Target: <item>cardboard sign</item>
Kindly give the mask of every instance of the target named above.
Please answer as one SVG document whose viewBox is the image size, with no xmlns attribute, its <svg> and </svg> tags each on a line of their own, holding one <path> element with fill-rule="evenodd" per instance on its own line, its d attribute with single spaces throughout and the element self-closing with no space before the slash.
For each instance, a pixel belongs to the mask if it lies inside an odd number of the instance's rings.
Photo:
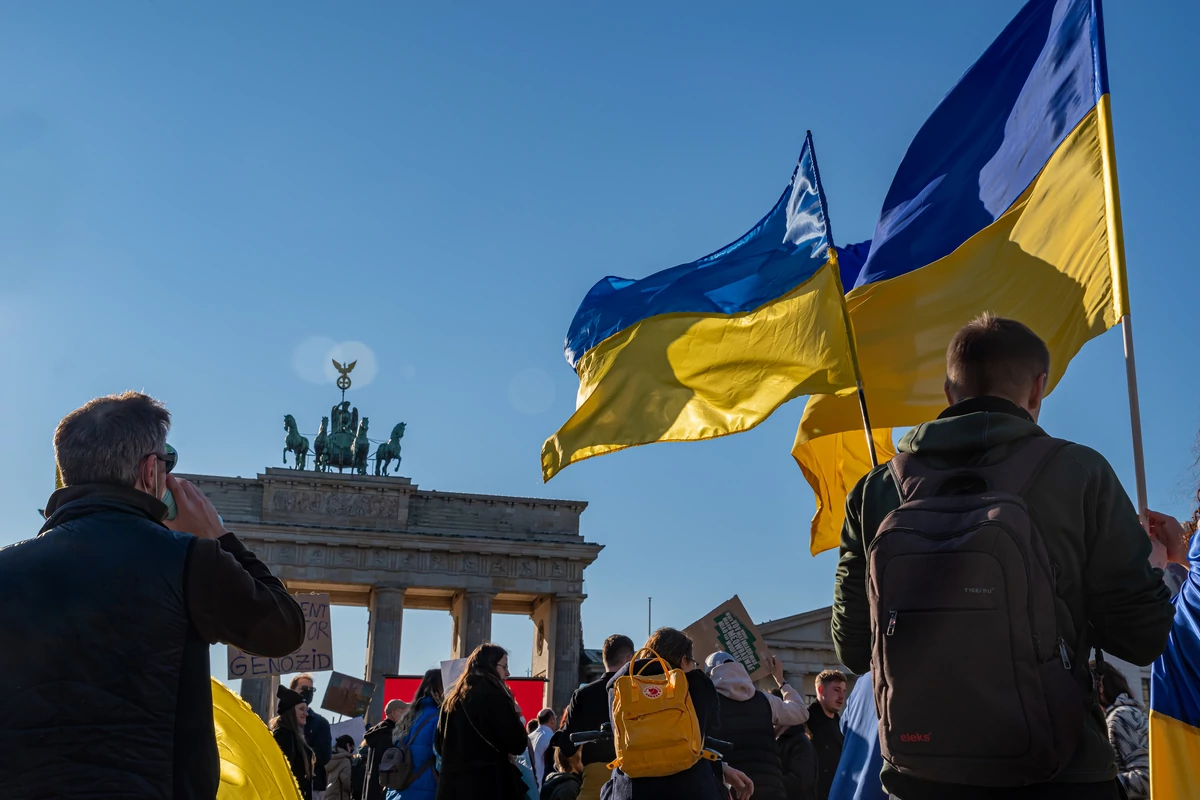
<svg viewBox="0 0 1200 800">
<path fill-rule="evenodd" d="M 294 673 L 328 671 L 333 669 L 329 594 L 306 594 L 295 595 L 305 615 L 305 641 L 296 651 L 280 658 L 269 658 L 248 654 L 232 646 L 228 647 L 228 679 L 261 677 Z"/>
<path fill-rule="evenodd" d="M 331 676 L 321 707 L 332 712 L 352 717 L 365 717 L 376 689 L 375 684 L 334 671 Z"/>
<path fill-rule="evenodd" d="M 707 656 L 714 652 L 725 651 L 743 664 L 752 680 L 756 681 L 770 675 L 771 654 L 762 635 L 755 626 L 739 598 L 735 595 L 683 631 L 693 639 L 695 658 L 702 663 Z"/>
</svg>

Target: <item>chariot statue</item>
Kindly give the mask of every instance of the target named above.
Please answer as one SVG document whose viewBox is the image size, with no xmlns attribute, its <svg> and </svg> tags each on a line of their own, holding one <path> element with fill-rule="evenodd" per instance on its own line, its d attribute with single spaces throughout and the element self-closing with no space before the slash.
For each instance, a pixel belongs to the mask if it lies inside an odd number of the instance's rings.
<svg viewBox="0 0 1200 800">
<path fill-rule="evenodd" d="M 340 374 L 336 384 L 342 391 L 342 401 L 332 407 L 329 415 L 321 418 L 321 423 L 312 445 L 315 470 L 325 472 L 335 468 L 340 472 L 350 468 L 360 475 L 368 475 L 367 466 L 370 459 L 369 418 L 364 416 L 360 418 L 358 409 L 345 399 L 345 392 L 351 385 L 349 374 L 357 363 L 341 364 L 334 359 L 334 366 Z M 389 440 L 378 445 L 375 455 L 375 476 L 386 475 L 393 461 L 398 473 L 400 460 L 400 440 L 404 434 L 406 424 L 402 422 L 393 427 Z M 295 469 L 306 469 L 309 450 L 309 440 L 301 435 L 293 415 L 285 415 L 286 438 L 283 463 L 287 464 L 287 453 L 292 452 L 295 458 Z"/>
</svg>

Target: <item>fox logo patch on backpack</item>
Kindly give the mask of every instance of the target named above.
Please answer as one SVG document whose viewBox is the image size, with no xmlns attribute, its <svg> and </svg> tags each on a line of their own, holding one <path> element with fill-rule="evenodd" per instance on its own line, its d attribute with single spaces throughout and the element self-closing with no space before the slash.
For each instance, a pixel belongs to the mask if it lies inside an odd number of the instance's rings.
<svg viewBox="0 0 1200 800">
<path fill-rule="evenodd" d="M 645 650 L 638 653 L 630 663 L 628 673 L 615 680 L 612 704 L 614 741 L 617 757 L 608 767 L 620 769 L 631 778 L 663 777 L 683 772 L 697 763 L 702 756 L 703 744 L 698 718 L 689 693 L 686 673 L 679 669 L 671 669 L 668 663 L 652 651 Z M 662 675 L 644 675 L 645 669 L 652 663 L 661 664 Z M 637 658 L 643 651 L 653 656 L 639 671 L 636 667 Z"/>
<path fill-rule="evenodd" d="M 1055 569 L 1022 496 L 1045 465 L 1066 442 L 1037 435 L 1000 464 L 936 470 L 911 453 L 899 454 L 888 464 L 902 504 L 884 519 L 868 548 L 868 590 L 872 620 L 872 668 L 882 754 L 899 772 L 932 781 L 980 786 L 1018 786 L 1047 781 L 1064 768 L 1076 749 L 1083 725 L 1082 685 L 1072 672 L 1067 645 L 1058 632 L 1055 611 Z"/>
</svg>

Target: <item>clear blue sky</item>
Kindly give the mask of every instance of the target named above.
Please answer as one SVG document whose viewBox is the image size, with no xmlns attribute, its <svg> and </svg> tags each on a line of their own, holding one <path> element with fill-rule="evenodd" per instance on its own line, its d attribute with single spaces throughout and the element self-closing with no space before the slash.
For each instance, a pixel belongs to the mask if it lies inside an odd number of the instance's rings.
<svg viewBox="0 0 1200 800">
<path fill-rule="evenodd" d="M 736 591 L 757 618 L 781 617 L 830 603 L 835 556 L 806 554 L 812 495 L 788 454 L 803 402 L 789 404 L 756 431 L 716 442 L 639 448 L 574 466 L 543 488 L 538 449 L 572 410 L 576 383 L 562 356 L 562 339 L 582 294 L 603 275 L 640 276 L 702 255 L 740 235 L 767 210 L 787 182 L 807 127 L 813 129 L 838 243 L 869 238 L 890 178 L 912 136 L 940 98 L 1016 12 L 1020 2 L 909 2 L 615 3 L 5 3 L 0 13 L 0 403 L 7 430 L 0 467 L 0 544 L 32 536 L 53 481 L 52 431 L 60 416 L 97 394 L 143 387 L 170 404 L 182 471 L 248 476 L 279 463 L 282 413 L 293 413 L 311 431 L 337 390 L 305 381 L 292 356 L 310 337 L 360 341 L 374 354 L 379 374 L 353 398 L 380 430 L 406 420 L 403 473 L 427 489 L 587 499 L 583 531 L 608 547 L 587 574 L 584 632 L 590 647 L 613 631 L 645 632 L 645 596 L 655 596 L 655 623 L 684 625 Z M 1192 243 L 1198 209 L 1196 4 L 1115 0 L 1106 8 L 1111 79 L 1153 506 L 1180 514 L 1188 512 L 1200 389 L 1191 319 L 1200 287 Z M 1045 409 L 1045 427 L 1105 452 L 1132 491 L 1132 467 L 1120 334 L 1113 331 L 1085 347 Z M 449 653 L 449 615 L 417 611 L 406 616 L 402 670 L 421 671 Z M 344 672 L 362 672 L 366 612 L 346 609 L 335 616 L 336 663 Z M 495 639 L 514 648 L 514 667 L 528 666 L 532 627 L 523 619 L 496 617 Z"/>
</svg>

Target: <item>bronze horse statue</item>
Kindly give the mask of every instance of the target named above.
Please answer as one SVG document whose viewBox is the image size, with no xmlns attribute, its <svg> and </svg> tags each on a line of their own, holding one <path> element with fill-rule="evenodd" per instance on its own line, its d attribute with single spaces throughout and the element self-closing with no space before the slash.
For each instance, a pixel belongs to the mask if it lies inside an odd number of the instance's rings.
<svg viewBox="0 0 1200 800">
<path fill-rule="evenodd" d="M 400 454 L 401 450 L 400 441 L 404 435 L 407 423 L 401 422 L 394 427 L 388 440 L 378 446 L 375 456 L 375 469 L 374 473 L 376 476 L 387 475 L 389 465 L 393 459 L 396 463 L 395 469 L 398 473 L 401 459 Z"/>
<path fill-rule="evenodd" d="M 327 470 L 328 428 L 329 417 L 322 417 L 320 427 L 317 435 L 313 443 L 314 463 L 314 468 L 322 472 Z"/>
<path fill-rule="evenodd" d="M 366 465 L 369 455 L 368 418 L 364 415 L 359 422 L 359 426 L 351 447 L 353 455 L 353 467 L 358 475 L 367 475 Z"/>
<path fill-rule="evenodd" d="M 284 427 L 287 432 L 283 454 L 283 463 L 287 465 L 287 455 L 290 450 L 293 454 L 295 461 L 295 469 L 304 470 L 309 450 L 309 440 L 300 434 L 294 417 L 289 414 L 284 416 Z"/>
</svg>

